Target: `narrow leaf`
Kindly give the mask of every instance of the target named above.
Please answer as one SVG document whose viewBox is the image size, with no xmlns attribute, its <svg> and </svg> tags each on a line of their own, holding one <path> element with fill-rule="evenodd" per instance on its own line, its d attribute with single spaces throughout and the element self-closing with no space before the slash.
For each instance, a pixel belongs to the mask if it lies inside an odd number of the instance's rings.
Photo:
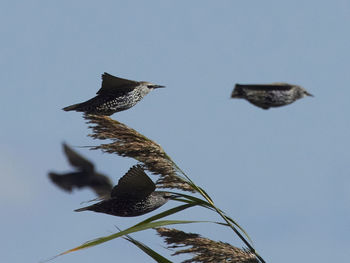
<svg viewBox="0 0 350 263">
<path fill-rule="evenodd" d="M 208 202 L 198 198 L 188 195 L 180 193 L 173 193 L 186 198 L 196 203 L 200 206 L 205 207 L 211 210 L 215 211 L 215 209 L 212 204 L 211 204 Z M 253 242 L 247 232 L 235 221 L 230 217 L 225 214 L 222 210 L 218 209 L 221 213 L 222 212 L 225 217 L 232 223 L 241 230 L 251 243 L 253 243 Z M 183 202 L 186 202 L 186 201 L 187 200 L 176 199 L 175 200 Z M 222 224 L 225 225 L 230 226 L 227 224 Z M 187 203 L 191 203 L 189 202 L 187 202 Z"/>
<path fill-rule="evenodd" d="M 147 223 L 154 221 L 167 216 L 181 211 L 194 206 L 197 204 L 187 204 L 185 205 L 181 205 L 170 209 L 158 214 L 147 219 L 135 225 L 135 226 L 139 226 L 144 224 Z"/>
<path fill-rule="evenodd" d="M 98 245 L 111 240 L 131 233 L 138 232 L 144 230 L 163 226 L 177 224 L 199 223 L 202 222 L 210 222 L 208 221 L 195 221 L 175 220 L 163 220 L 165 221 L 160 221 L 145 223 L 141 225 L 136 225 L 127 229 L 111 235 L 95 239 L 87 242 L 79 246 L 72 249 L 66 251 L 56 256 L 55 257 L 67 254 L 72 252 L 91 247 Z"/>
<path fill-rule="evenodd" d="M 155 260 L 156 262 L 161 263 L 172 263 L 171 261 L 159 254 L 143 243 L 139 241 L 136 240 L 129 235 L 125 235 L 127 236 L 123 238 L 137 246 L 139 248 Z"/>
</svg>

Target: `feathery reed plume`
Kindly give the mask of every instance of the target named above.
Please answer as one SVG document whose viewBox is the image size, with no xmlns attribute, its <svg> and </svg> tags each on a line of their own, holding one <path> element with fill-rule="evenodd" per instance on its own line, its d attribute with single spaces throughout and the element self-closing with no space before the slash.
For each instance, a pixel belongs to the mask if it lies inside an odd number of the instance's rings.
<svg viewBox="0 0 350 263">
<path fill-rule="evenodd" d="M 158 233 L 161 237 L 165 238 L 165 242 L 168 244 L 168 248 L 190 247 L 185 249 L 177 250 L 173 255 L 185 254 L 190 253 L 196 255 L 190 259 L 184 261 L 181 263 L 190 263 L 194 262 L 211 263 L 225 262 L 236 263 L 255 263 L 259 262 L 255 255 L 249 251 L 232 246 L 230 244 L 222 242 L 217 242 L 200 236 L 200 235 L 193 233 L 188 233 L 174 229 L 170 229 L 161 227 L 156 229 Z"/>
<path fill-rule="evenodd" d="M 134 158 L 138 161 L 143 163 L 146 169 L 155 174 L 160 175 L 160 181 L 156 183 L 158 188 L 176 188 L 185 191 L 190 191 L 194 192 L 194 189 L 187 183 L 185 179 L 177 175 L 170 157 L 166 154 L 160 145 L 149 139 L 135 130 L 123 124 L 106 116 L 93 115 L 89 114 L 84 116 L 88 124 L 94 124 L 88 127 L 92 129 L 93 134 L 88 135 L 93 138 L 102 140 L 109 139 L 113 141 L 111 143 L 103 144 L 89 148 L 92 149 L 100 149 L 105 152 L 110 153 L 115 153 L 121 156 Z"/>
</svg>

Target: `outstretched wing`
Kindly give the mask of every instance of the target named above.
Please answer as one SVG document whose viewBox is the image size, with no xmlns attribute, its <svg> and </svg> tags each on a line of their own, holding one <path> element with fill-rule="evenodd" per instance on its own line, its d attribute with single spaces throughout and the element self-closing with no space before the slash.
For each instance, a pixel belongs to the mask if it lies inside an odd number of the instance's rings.
<svg viewBox="0 0 350 263">
<path fill-rule="evenodd" d="M 108 198 L 110 195 L 113 188 L 113 185 L 110 179 L 106 176 L 102 174 L 94 173 L 93 176 L 90 176 L 90 179 L 88 184 L 86 185 L 89 187 L 101 198 Z"/>
<path fill-rule="evenodd" d="M 137 86 L 139 85 L 139 82 L 116 77 L 112 75 L 105 72 L 102 76 L 102 85 L 100 89 L 98 90 L 97 94 L 102 94 L 120 92 L 128 92 L 132 90 Z"/>
<path fill-rule="evenodd" d="M 79 169 L 84 171 L 91 172 L 94 170 L 94 166 L 93 163 L 92 163 L 80 155 L 67 145 L 68 144 L 63 143 L 64 152 L 70 164 L 75 167 L 79 168 Z"/>
<path fill-rule="evenodd" d="M 75 172 L 63 174 L 59 174 L 51 172 L 48 174 L 50 179 L 55 185 L 64 190 L 71 193 L 73 189 L 78 188 L 78 189 L 83 188 L 89 188 L 95 192 L 100 198 L 105 199 L 109 197 L 112 189 L 112 183 L 108 177 L 104 175 L 98 174 L 89 174 L 83 171 Z"/>
<path fill-rule="evenodd" d="M 146 197 L 152 193 L 156 189 L 155 185 L 152 180 L 148 177 L 143 168 L 139 165 L 134 165 L 136 166 L 131 167 L 127 173 L 119 180 L 118 184 L 112 189 L 111 196 L 113 198 L 120 197 L 129 198 L 142 199 Z"/>
<path fill-rule="evenodd" d="M 85 177 L 81 172 L 75 173 L 77 172 L 64 174 L 59 174 L 52 172 L 51 171 L 48 175 L 51 181 L 57 186 L 63 190 L 68 191 L 66 192 L 71 192 L 75 187 L 80 188 L 81 186 L 82 185 L 78 183 L 82 180 L 80 179 Z"/>
</svg>

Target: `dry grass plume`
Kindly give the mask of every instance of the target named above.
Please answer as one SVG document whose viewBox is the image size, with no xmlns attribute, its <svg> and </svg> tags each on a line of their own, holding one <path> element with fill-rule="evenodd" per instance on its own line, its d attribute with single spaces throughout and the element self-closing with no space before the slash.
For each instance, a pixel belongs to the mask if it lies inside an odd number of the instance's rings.
<svg viewBox="0 0 350 263">
<path fill-rule="evenodd" d="M 100 149 L 105 152 L 110 153 L 115 153 L 120 156 L 133 158 L 144 164 L 144 167 L 152 173 L 160 175 L 157 185 L 158 188 L 176 188 L 181 190 L 194 192 L 193 188 L 183 179 L 177 175 L 173 163 L 168 155 L 164 151 L 160 145 L 122 123 L 121 123 L 106 116 L 93 115 L 89 114 L 84 116 L 93 132 L 90 136 L 95 139 L 105 140 L 108 139 L 112 141 L 111 143 L 102 144 L 98 146 L 91 147 L 92 150 Z"/>
<path fill-rule="evenodd" d="M 221 242 L 217 242 L 193 233 L 187 233 L 176 229 L 160 228 L 156 228 L 158 234 L 165 239 L 165 241 L 170 249 L 179 248 L 185 248 L 177 251 L 172 255 L 189 254 L 187 253 L 194 254 L 192 258 L 184 261 L 181 263 L 191 263 L 195 262 L 206 263 L 255 263 L 259 262 L 255 255 L 246 250 L 235 247 L 227 243 Z"/>
</svg>

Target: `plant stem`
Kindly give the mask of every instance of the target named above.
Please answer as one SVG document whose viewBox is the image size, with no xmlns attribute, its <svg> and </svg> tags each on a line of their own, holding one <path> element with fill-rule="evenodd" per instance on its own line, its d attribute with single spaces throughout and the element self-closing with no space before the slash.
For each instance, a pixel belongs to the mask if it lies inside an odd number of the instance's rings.
<svg viewBox="0 0 350 263">
<path fill-rule="evenodd" d="M 243 236 L 231 223 L 226 217 L 221 210 L 216 207 L 210 197 L 208 197 L 206 193 L 205 193 L 198 187 L 196 185 L 186 174 L 169 156 L 168 157 L 178 171 L 186 177 L 186 178 L 191 184 L 195 189 L 198 192 L 206 199 L 215 210 L 226 222 L 231 228 L 238 236 L 250 250 L 262 263 L 266 263 L 263 258 L 259 255 L 253 247 Z"/>
</svg>

